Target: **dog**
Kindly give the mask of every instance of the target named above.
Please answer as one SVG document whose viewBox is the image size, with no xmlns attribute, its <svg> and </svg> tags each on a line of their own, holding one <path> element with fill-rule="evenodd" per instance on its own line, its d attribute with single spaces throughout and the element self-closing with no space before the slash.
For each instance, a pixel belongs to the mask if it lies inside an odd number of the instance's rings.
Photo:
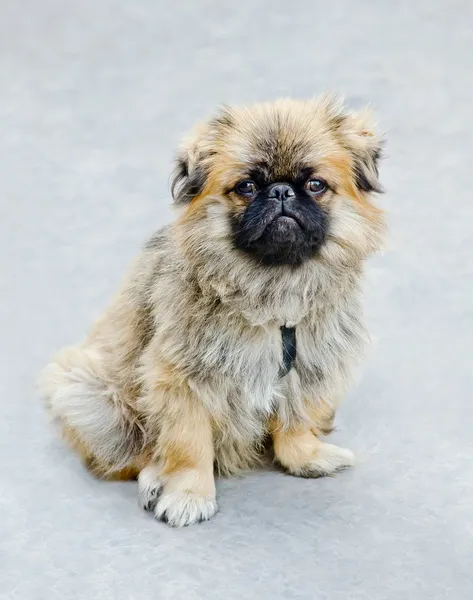
<svg viewBox="0 0 473 600">
<path fill-rule="evenodd" d="M 365 259 L 380 248 L 386 226 L 383 212 L 373 203 L 374 194 L 381 192 L 378 171 L 382 140 L 375 131 L 369 111 L 349 112 L 337 98 L 327 95 L 308 101 L 285 99 L 243 107 L 222 107 L 214 117 L 196 126 L 181 146 L 172 183 L 176 219 L 153 235 L 136 260 L 115 299 L 81 344 L 64 350 L 43 370 L 39 386 L 52 416 L 60 425 L 65 437 L 94 474 L 109 479 L 138 478 L 140 505 L 173 526 L 184 526 L 211 518 L 217 511 L 214 474 L 235 475 L 257 464 L 269 439 L 276 460 L 289 474 L 305 477 L 329 476 L 355 463 L 352 451 L 321 441 L 320 437 L 331 433 L 335 412 L 368 339 L 362 315 L 362 284 Z"/>
</svg>

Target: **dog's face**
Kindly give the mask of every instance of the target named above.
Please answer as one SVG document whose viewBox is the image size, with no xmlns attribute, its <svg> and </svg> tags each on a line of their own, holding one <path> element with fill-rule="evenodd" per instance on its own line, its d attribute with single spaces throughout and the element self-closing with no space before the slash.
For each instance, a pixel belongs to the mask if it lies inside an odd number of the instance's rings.
<svg viewBox="0 0 473 600">
<path fill-rule="evenodd" d="M 178 169 L 173 185 L 173 193 L 176 203 L 186 207 L 182 220 L 201 226 L 210 240 L 215 230 L 215 219 L 225 219 L 234 250 L 245 253 L 265 265 L 286 265 L 297 266 L 334 248 L 364 256 L 377 248 L 382 225 L 381 212 L 370 203 L 369 194 L 379 190 L 377 163 L 380 152 L 380 142 L 367 122 L 367 115 L 347 113 L 339 103 L 328 97 L 323 97 L 317 101 L 303 102 L 283 100 L 246 108 L 225 108 L 213 119 L 199 126 L 183 147 L 178 163 Z"/>
<path fill-rule="evenodd" d="M 234 237 L 237 248 L 250 253 L 265 264 L 289 264 L 296 265 L 313 256 L 324 241 L 327 229 L 327 215 L 321 204 L 317 201 L 328 189 L 328 184 L 316 174 L 312 167 L 301 164 L 297 172 L 278 175 L 271 172 L 269 165 L 262 163 L 249 170 L 248 177 L 235 185 L 231 193 L 240 197 L 234 201 L 239 202 L 240 198 L 246 201 L 243 211 L 234 212 L 233 225 Z"/>
</svg>

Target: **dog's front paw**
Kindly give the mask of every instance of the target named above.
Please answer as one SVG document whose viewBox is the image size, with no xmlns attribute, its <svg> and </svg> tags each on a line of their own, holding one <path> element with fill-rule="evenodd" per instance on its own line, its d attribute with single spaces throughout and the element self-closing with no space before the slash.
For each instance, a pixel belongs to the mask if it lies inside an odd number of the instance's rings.
<svg viewBox="0 0 473 600">
<path fill-rule="evenodd" d="M 178 471 L 171 474 L 164 474 L 160 464 L 154 463 L 144 468 L 141 472 L 138 479 L 139 497 L 139 502 L 142 508 L 149 511 L 153 511 L 157 519 L 165 522 L 174 527 L 182 527 L 198 522 L 209 520 L 217 512 L 217 504 L 215 498 L 215 485 L 212 472 L 207 473 L 194 469 Z"/>
<path fill-rule="evenodd" d="M 165 522 L 174 527 L 181 527 L 208 520 L 217 512 L 217 504 L 214 497 L 207 497 L 191 491 L 174 491 L 169 493 L 163 492 L 158 501 L 155 510 L 155 514 L 156 518 Z"/>
<path fill-rule="evenodd" d="M 333 475 L 355 464 L 355 455 L 351 450 L 326 443 L 319 443 L 313 457 L 306 463 L 302 465 L 297 469 L 292 470 L 292 474 L 304 477 L 320 477 Z"/>
</svg>

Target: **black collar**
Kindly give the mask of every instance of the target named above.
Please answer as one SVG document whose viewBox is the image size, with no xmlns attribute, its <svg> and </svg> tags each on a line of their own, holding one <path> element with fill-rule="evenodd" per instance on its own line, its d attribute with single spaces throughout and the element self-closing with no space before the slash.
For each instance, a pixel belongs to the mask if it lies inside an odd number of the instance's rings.
<svg viewBox="0 0 473 600">
<path fill-rule="evenodd" d="M 297 353 L 296 336 L 296 331 L 295 327 L 290 327 L 282 326 L 281 331 L 283 355 L 283 364 L 278 375 L 281 378 L 288 374 L 291 370 L 293 368 Z"/>
</svg>

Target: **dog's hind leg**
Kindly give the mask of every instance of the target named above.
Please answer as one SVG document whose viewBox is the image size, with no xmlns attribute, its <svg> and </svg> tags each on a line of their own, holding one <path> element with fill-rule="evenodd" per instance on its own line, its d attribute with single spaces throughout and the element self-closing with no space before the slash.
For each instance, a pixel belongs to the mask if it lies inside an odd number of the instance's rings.
<svg viewBox="0 0 473 600">
<path fill-rule="evenodd" d="M 136 415 L 124 397 L 124 393 L 106 371 L 103 358 L 98 350 L 88 347 L 76 347 L 63 350 L 43 371 L 39 379 L 39 387 L 51 415 L 61 426 L 64 436 L 93 472 L 100 476 L 115 478 L 121 473 L 132 476 L 139 467 L 133 466 L 143 449 L 144 436 Z"/>
</svg>

